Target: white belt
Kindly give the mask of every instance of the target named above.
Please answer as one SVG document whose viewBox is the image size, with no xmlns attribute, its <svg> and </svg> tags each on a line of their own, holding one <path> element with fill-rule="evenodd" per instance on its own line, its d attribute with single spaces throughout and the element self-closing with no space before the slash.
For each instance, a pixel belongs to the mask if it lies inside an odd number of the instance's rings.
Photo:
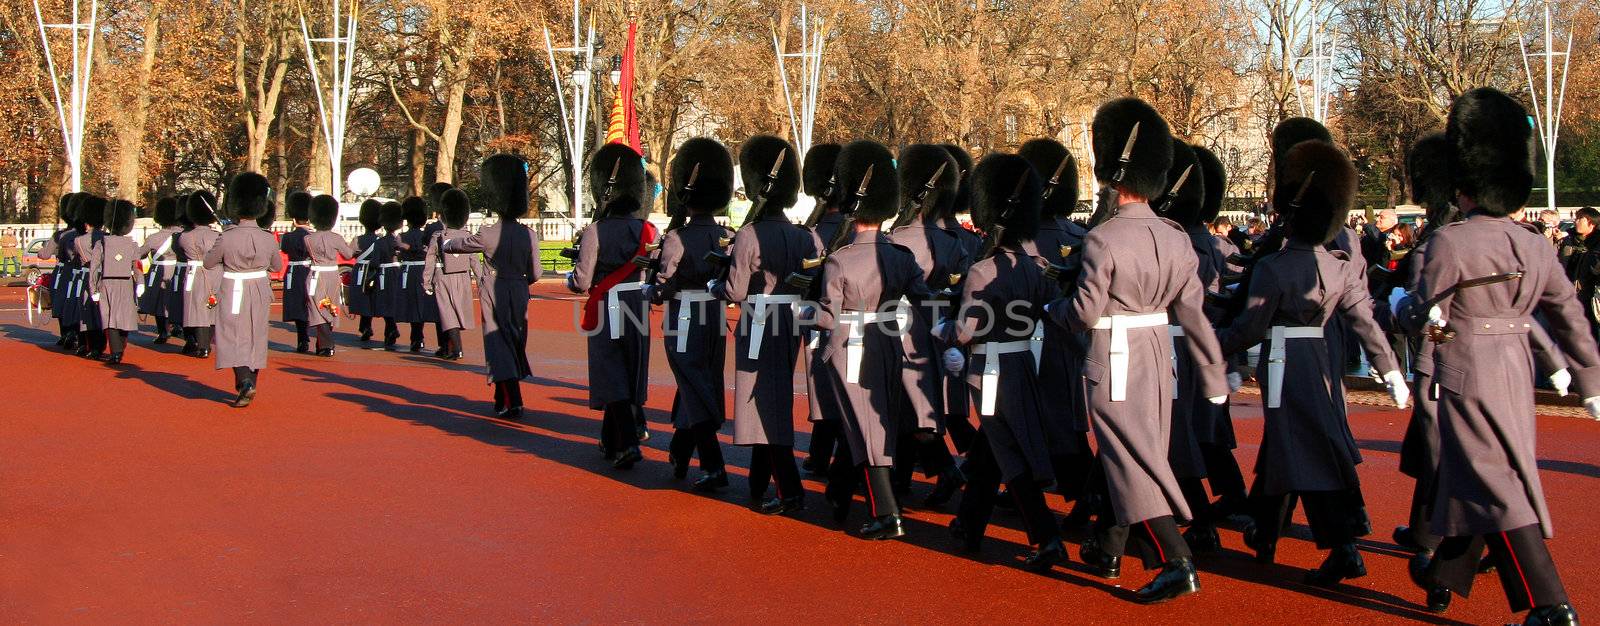
<svg viewBox="0 0 1600 626">
<path fill-rule="evenodd" d="M 1130 357 L 1127 331 L 1131 329 L 1164 326 L 1168 324 L 1167 312 L 1160 312 L 1137 314 L 1118 314 L 1099 318 L 1092 328 L 1096 330 L 1110 330 L 1109 366 L 1110 370 L 1110 401 L 1126 401 L 1126 388 Z"/>
<path fill-rule="evenodd" d="M 379 283 L 379 289 L 382 290 L 386 289 L 386 276 L 381 269 L 398 268 L 402 267 L 402 263 L 398 262 L 391 262 L 389 263 L 383 263 L 379 265 L 380 270 Z"/>
<path fill-rule="evenodd" d="M 318 278 L 321 273 L 332 271 L 336 271 L 340 268 L 336 265 L 308 265 L 309 269 L 308 286 L 307 293 L 314 296 L 316 292 L 318 284 Z"/>
<path fill-rule="evenodd" d="M 864 351 L 864 337 L 866 325 L 894 321 L 899 323 L 903 333 L 910 316 L 906 307 L 896 305 L 895 310 L 879 312 L 844 311 L 839 320 L 850 326 L 845 343 L 846 355 L 846 381 L 855 384 L 859 382 L 860 366 Z"/>
<path fill-rule="evenodd" d="M 309 260 L 293 261 L 288 262 L 288 270 L 285 275 L 284 289 L 287 290 L 293 289 L 294 279 L 294 274 L 293 267 L 310 267 L 312 262 Z"/>
<path fill-rule="evenodd" d="M 59 262 L 52 273 L 53 279 L 53 285 L 52 289 L 58 291 L 60 290 L 63 277 L 63 271 L 66 269 L 64 263 Z"/>
<path fill-rule="evenodd" d="M 235 272 L 223 271 L 223 279 L 233 281 L 233 286 L 230 306 L 231 314 L 239 314 L 242 301 L 242 291 L 244 287 L 244 282 L 248 280 L 265 279 L 270 275 L 266 270 Z"/>
<path fill-rule="evenodd" d="M 154 268 L 159 267 L 172 267 L 177 264 L 176 260 L 160 260 L 152 262 L 152 269 L 146 273 L 145 287 L 149 288 L 153 287 L 159 272 Z"/>
<path fill-rule="evenodd" d="M 1267 393 L 1267 408 L 1277 408 L 1281 406 L 1282 384 L 1285 368 L 1286 343 L 1287 339 L 1320 339 L 1324 336 L 1322 327 L 1300 327 L 1274 326 L 1270 329 L 1267 365 L 1268 388 Z"/>
<path fill-rule="evenodd" d="M 1001 342 L 989 342 L 977 344 L 972 348 L 972 353 L 985 355 L 985 363 L 981 374 L 980 399 L 980 415 L 989 416 L 994 415 L 1000 369 L 1000 355 L 1029 351 L 1032 355 L 1036 374 L 1040 365 L 1043 337 L 1043 325 L 1036 322 L 1030 339 Z"/>
<path fill-rule="evenodd" d="M 184 262 L 190 270 L 186 273 L 185 292 L 192 292 L 196 270 L 203 269 L 203 261 L 191 261 Z"/>
<path fill-rule="evenodd" d="M 1174 381 L 1172 395 L 1172 399 L 1177 400 L 1180 394 L 1177 383 L 1178 367 L 1177 355 L 1178 345 L 1177 339 L 1185 336 L 1184 330 L 1181 326 L 1173 325 L 1169 325 L 1168 329 L 1170 341 L 1170 357 Z"/>
<path fill-rule="evenodd" d="M 619 293 L 627 291 L 638 291 L 645 285 L 642 281 L 616 284 L 607 293 L 607 309 L 609 338 L 615 340 L 621 337 L 622 312 L 619 300 Z M 643 324 L 644 329 L 648 334 L 648 324 Z"/>
<path fill-rule="evenodd" d="M 681 290 L 675 295 L 675 299 L 679 302 L 676 329 L 677 334 L 675 350 L 679 353 L 686 352 L 689 331 L 692 318 L 692 309 L 701 303 L 716 301 L 716 297 L 706 290 Z"/>
<path fill-rule="evenodd" d="M 77 298 L 80 294 L 86 292 L 83 288 L 83 282 L 90 269 L 86 268 L 78 268 L 74 270 L 74 276 L 70 285 L 70 297 Z"/>
<path fill-rule="evenodd" d="M 398 264 L 405 267 L 402 271 L 401 278 L 402 282 L 401 287 L 403 289 L 407 288 L 410 267 L 427 265 L 425 261 L 408 261 Z"/>
<path fill-rule="evenodd" d="M 749 324 L 749 335 L 750 339 L 747 351 L 747 358 L 753 360 L 758 359 L 760 354 L 766 327 L 767 309 L 769 304 L 796 305 L 802 300 L 798 294 L 753 294 L 748 297 L 747 303 L 751 305 L 751 316 Z"/>
</svg>

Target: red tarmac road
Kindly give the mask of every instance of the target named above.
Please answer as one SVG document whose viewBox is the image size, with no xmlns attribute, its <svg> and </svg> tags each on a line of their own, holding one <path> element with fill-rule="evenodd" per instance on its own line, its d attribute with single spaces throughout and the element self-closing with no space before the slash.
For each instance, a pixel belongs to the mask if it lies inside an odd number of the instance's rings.
<svg viewBox="0 0 1600 626">
<path fill-rule="evenodd" d="M 1000 512 L 981 557 L 954 553 L 944 512 L 910 510 L 906 540 L 865 543 L 833 527 L 813 481 L 809 510 L 795 519 L 764 517 L 745 510 L 744 453 L 729 446 L 735 485 L 718 498 L 693 494 L 671 477 L 665 458 L 672 384 L 658 341 L 652 359 L 651 439 L 644 464 L 625 472 L 611 470 L 594 447 L 599 414 L 586 408 L 584 346 L 572 327 L 574 303 L 547 282 L 530 308 L 535 377 L 523 390 L 530 411 L 517 424 L 484 417 L 489 404 L 476 331 L 468 333 L 468 360 L 456 365 L 414 355 L 357 349 L 347 321 L 334 360 L 293 354 L 291 330 L 275 325 L 271 362 L 253 407 L 230 410 L 231 375 L 137 336 L 120 370 L 73 357 L 51 348 L 53 329 L 28 327 L 17 288 L 0 290 L 0 394 L 7 406 L 0 424 L 0 613 L 7 622 L 226 623 L 343 622 L 713 622 L 718 623 L 957 622 L 1084 623 L 1164 620 L 1229 623 L 1366 623 L 1410 619 L 1495 624 L 1512 618 L 1493 576 L 1441 618 L 1426 613 L 1387 534 L 1404 517 L 1412 483 L 1395 466 L 1406 413 L 1352 406 L 1352 426 L 1367 457 L 1360 470 L 1376 533 L 1362 544 L 1370 574 L 1330 592 L 1298 583 L 1321 559 L 1301 528 L 1280 546 L 1278 565 L 1261 567 L 1246 558 L 1238 532 L 1224 530 L 1226 553 L 1201 561 L 1203 593 L 1164 605 L 1144 608 L 1125 599 L 1152 575 L 1129 562 L 1119 589 L 1070 564 L 1042 577 L 1016 567 L 1025 549 L 1018 519 Z M 1591 542 L 1600 524 L 1600 424 L 1569 418 L 1540 418 L 1541 467 L 1558 535 L 1551 545 L 1578 611 L 1600 616 L 1600 559 Z M 1245 395 L 1234 408 L 1247 473 L 1261 429 L 1258 399 Z"/>
</svg>

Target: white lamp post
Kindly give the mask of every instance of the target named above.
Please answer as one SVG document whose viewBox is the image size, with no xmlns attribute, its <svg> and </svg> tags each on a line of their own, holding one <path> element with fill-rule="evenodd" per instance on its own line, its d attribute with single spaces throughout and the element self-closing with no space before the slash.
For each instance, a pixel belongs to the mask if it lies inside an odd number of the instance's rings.
<svg viewBox="0 0 1600 626">
<path fill-rule="evenodd" d="M 41 42 L 47 66 L 62 135 L 65 154 L 70 172 L 70 186 L 72 193 L 81 191 L 82 144 L 85 132 L 86 112 L 96 34 L 98 0 L 90 0 L 87 22 L 81 21 L 80 0 L 71 0 L 71 21 L 67 23 L 46 23 L 37 0 L 33 4 Z M 61 92 L 61 82 L 47 34 L 47 29 L 65 29 L 70 31 L 72 58 L 72 68 L 68 79 L 70 83 L 68 96 L 64 102 Z M 87 37 L 86 45 L 80 45 L 80 37 Z"/>
<path fill-rule="evenodd" d="M 340 0 L 333 0 L 331 21 L 332 33 L 330 37 L 312 38 L 303 9 L 299 16 L 302 35 L 306 50 L 306 61 L 317 97 L 320 119 L 331 169 L 330 183 L 332 196 L 342 200 L 342 160 L 358 20 L 357 0 L 350 0 L 349 15 L 342 14 Z M 329 66 L 329 80 L 325 89 L 321 78 L 313 43 L 330 43 L 330 51 L 326 58 Z M 345 26 L 341 32 L 341 20 Z"/>
<path fill-rule="evenodd" d="M 813 19 L 808 15 L 807 8 L 802 4 L 800 8 L 800 52 L 787 53 L 782 49 L 776 27 L 771 34 L 791 125 L 791 132 L 802 158 L 812 145 L 817 100 L 820 88 L 822 61 L 825 38 L 824 21 L 820 18 Z M 801 63 L 798 84 L 799 111 L 796 115 L 796 96 L 792 93 L 785 58 L 799 58 Z M 787 29 L 789 25 L 785 24 L 781 27 Z"/>
<path fill-rule="evenodd" d="M 1554 49 L 1550 6 L 1547 0 L 1544 9 L 1544 51 L 1540 53 L 1529 53 L 1523 36 L 1519 36 L 1519 45 L 1535 111 L 1535 125 L 1541 137 L 1545 159 L 1547 191 L 1547 207 L 1554 210 L 1556 206 L 1556 190 L 1555 163 L 1568 70 L 1570 66 L 1572 35 L 1570 29 L 1565 49 L 1559 52 Z M 1544 57 L 1544 104 L 1541 109 L 1538 96 L 1539 92 L 1529 64 L 1529 57 Z M 1554 60 L 1556 56 L 1564 56 L 1559 87 L 1555 85 L 1555 67 Z"/>
<path fill-rule="evenodd" d="M 548 28 L 544 30 L 547 55 L 562 115 L 563 131 L 569 151 L 569 157 L 572 164 L 571 185 L 571 212 L 574 228 L 578 228 L 583 212 L 583 178 L 582 173 L 587 140 L 588 116 L 592 93 L 591 71 L 595 47 L 595 33 L 592 21 L 589 25 L 586 40 L 580 40 L 580 11 L 578 0 L 573 0 L 573 47 L 554 48 Z M 563 82 L 555 55 L 557 51 L 572 54 L 575 63 L 571 72 L 572 92 L 570 105 L 562 87 Z"/>
</svg>

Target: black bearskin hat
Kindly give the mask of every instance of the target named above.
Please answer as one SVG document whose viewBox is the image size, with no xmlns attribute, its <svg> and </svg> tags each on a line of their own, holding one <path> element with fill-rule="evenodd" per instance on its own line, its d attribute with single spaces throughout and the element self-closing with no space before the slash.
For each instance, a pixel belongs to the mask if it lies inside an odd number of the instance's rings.
<svg viewBox="0 0 1600 626">
<path fill-rule="evenodd" d="M 320 231 L 332 231 L 338 220 L 340 207 L 337 199 L 330 195 L 322 194 L 312 199 L 309 206 L 310 221 L 315 228 Z"/>
<path fill-rule="evenodd" d="M 797 200 L 800 187 L 800 156 L 789 142 L 771 135 L 754 135 L 741 144 L 739 156 L 740 176 L 745 188 L 746 196 L 754 201 L 758 195 L 766 198 L 762 213 L 771 214 L 793 206 Z M 775 165 L 777 165 L 777 177 L 771 177 Z M 771 178 L 771 190 L 763 192 Z M 780 153 L 783 161 L 779 163 Z"/>
<path fill-rule="evenodd" d="M 80 192 L 70 192 L 62 195 L 58 202 L 58 216 L 60 220 L 70 227 L 75 228 L 77 224 L 77 207 L 80 201 Z"/>
<path fill-rule="evenodd" d="M 1199 173 L 1203 174 L 1204 188 L 1204 202 L 1201 212 L 1200 218 L 1203 223 L 1209 223 L 1217 219 L 1220 214 L 1226 191 L 1226 171 L 1221 161 L 1210 149 L 1195 145 L 1193 149 L 1200 168 Z"/>
<path fill-rule="evenodd" d="M 377 199 L 368 198 L 362 202 L 358 211 L 358 220 L 367 231 L 375 231 L 382 227 L 382 220 L 381 216 L 383 203 Z"/>
<path fill-rule="evenodd" d="M 126 236 L 133 230 L 137 216 L 138 209 L 132 202 L 118 199 L 109 202 L 104 213 L 104 222 L 106 231 L 111 235 Z"/>
<path fill-rule="evenodd" d="M 1019 242 L 1033 239 L 1037 233 L 1040 220 L 1043 181 L 1030 162 L 1022 156 L 1000 153 L 990 153 L 979 162 L 972 175 L 972 223 L 986 233 L 994 233 L 997 225 L 1004 227 L 1004 234 L 999 244 L 1013 245 Z"/>
<path fill-rule="evenodd" d="M 604 144 L 592 154 L 588 163 L 589 191 L 597 206 L 596 216 L 624 216 L 633 214 L 647 206 L 651 192 L 642 157 L 637 151 L 623 143 Z"/>
<path fill-rule="evenodd" d="M 711 138 L 691 138 L 679 147 L 673 157 L 669 167 L 670 193 L 669 207 L 685 208 L 694 213 L 717 213 L 726 209 L 733 196 L 733 164 L 731 154 L 722 144 Z"/>
<path fill-rule="evenodd" d="M 403 217 L 407 224 L 412 228 L 422 228 L 426 223 L 428 216 L 428 209 L 426 201 L 419 197 L 415 196 L 411 196 L 404 199 L 401 204 Z"/>
<path fill-rule="evenodd" d="M 959 167 L 949 152 L 939 145 L 929 144 L 914 144 L 901 148 L 896 164 L 898 171 L 901 202 L 907 204 L 914 203 L 924 194 L 928 194 L 920 207 L 910 207 L 913 216 L 942 217 L 951 213 L 960 179 Z M 936 172 L 938 177 L 930 191 L 927 186 Z"/>
<path fill-rule="evenodd" d="M 404 214 L 400 203 L 395 201 L 388 201 L 383 204 L 380 211 L 380 222 L 384 229 L 392 233 L 399 231 L 404 226 Z"/>
<path fill-rule="evenodd" d="M 1449 114 L 1446 132 L 1454 150 L 1454 187 L 1461 195 L 1475 201 L 1477 209 L 1492 215 L 1505 216 L 1525 206 L 1531 193 L 1534 178 L 1533 163 L 1534 134 L 1525 107 L 1499 90 L 1485 87 L 1472 90 L 1458 97 Z"/>
<path fill-rule="evenodd" d="M 1357 190 L 1357 173 L 1351 160 L 1342 150 L 1327 142 L 1314 140 L 1300 143 L 1291 149 L 1279 163 L 1279 184 L 1274 190 L 1273 205 L 1285 214 L 1290 238 L 1315 245 L 1330 242 L 1344 226 Z"/>
<path fill-rule="evenodd" d="M 191 222 L 198 226 L 203 226 L 218 222 L 217 207 L 217 202 L 214 194 L 206 190 L 199 190 L 191 193 L 186 203 L 185 211 Z"/>
<path fill-rule="evenodd" d="M 490 156 L 481 163 L 479 177 L 480 188 L 489 204 L 490 211 L 504 219 L 516 219 L 525 216 L 529 209 L 528 203 L 529 189 L 527 164 L 521 157 L 503 153 Z"/>
<path fill-rule="evenodd" d="M 77 216 L 80 223 L 93 227 L 99 228 L 105 225 L 106 214 L 109 203 L 107 199 L 91 194 L 85 194 L 79 205 Z"/>
<path fill-rule="evenodd" d="M 1165 120 L 1147 103 L 1136 98 L 1120 98 L 1102 105 L 1097 111 L 1092 123 L 1093 146 L 1096 178 L 1108 186 L 1147 198 L 1157 198 L 1166 191 L 1167 174 L 1172 162 L 1172 142 L 1169 128 Z M 1121 158 L 1137 123 L 1138 127 L 1128 163 L 1122 163 Z"/>
<path fill-rule="evenodd" d="M 837 159 L 842 148 L 839 144 L 828 143 L 812 146 L 804 157 L 803 171 L 804 194 L 821 200 L 831 197 L 830 188 Z"/>
<path fill-rule="evenodd" d="M 1271 139 L 1273 163 L 1281 161 L 1291 148 L 1304 141 L 1321 141 L 1330 144 L 1334 143 L 1330 131 L 1321 123 L 1309 118 L 1301 117 L 1295 117 L 1283 120 L 1276 125 L 1273 131 Z"/>
<path fill-rule="evenodd" d="M 178 222 L 177 201 L 172 197 L 161 197 L 156 204 L 153 217 L 155 223 L 162 227 L 170 227 Z"/>
<path fill-rule="evenodd" d="M 297 223 L 302 223 L 310 221 L 312 196 L 304 191 L 295 191 L 288 194 L 285 207 L 285 217 Z"/>
<path fill-rule="evenodd" d="M 1066 217 L 1076 209 L 1079 194 L 1077 165 L 1074 158 L 1066 147 L 1056 140 L 1048 138 L 1035 138 L 1024 143 L 1019 149 L 1017 154 L 1027 160 L 1033 167 L 1050 194 L 1048 198 L 1043 198 L 1041 209 L 1042 215 L 1054 217 Z M 1061 172 L 1055 185 L 1051 188 L 1050 181 L 1057 171 Z"/>
<path fill-rule="evenodd" d="M 1153 202 L 1158 209 L 1166 208 L 1162 216 L 1186 227 L 1196 226 L 1200 224 L 1205 195 L 1204 186 L 1204 174 L 1200 169 L 1194 149 L 1185 142 L 1173 138 L 1173 163 L 1167 174 L 1168 186 L 1167 192 Z M 1188 175 L 1180 188 L 1175 188 L 1186 171 Z"/>
<path fill-rule="evenodd" d="M 442 221 L 447 228 L 458 229 L 465 227 L 470 215 L 471 208 L 469 199 L 466 193 L 460 189 L 452 188 L 441 193 L 439 200 Z"/>
<path fill-rule="evenodd" d="M 269 212 L 270 186 L 266 178 L 258 173 L 246 172 L 236 175 L 230 183 L 226 193 L 226 200 L 230 215 L 239 221 L 254 220 Z"/>
<path fill-rule="evenodd" d="M 972 197 L 971 182 L 974 161 L 967 151 L 958 145 L 946 143 L 942 145 L 955 161 L 959 169 L 958 176 L 959 182 L 955 197 L 955 201 L 947 215 L 940 217 L 949 217 L 962 212 L 967 212 L 971 210 Z"/>
<path fill-rule="evenodd" d="M 880 223 L 895 216 L 899 207 L 899 187 L 892 153 L 883 145 L 872 141 L 863 140 L 850 143 L 843 148 L 836 163 L 834 204 L 848 211 L 853 211 L 854 218 L 860 222 L 870 224 Z M 872 177 L 867 182 L 865 193 L 860 193 L 862 183 L 870 168 Z"/>
<path fill-rule="evenodd" d="M 175 197 L 175 205 L 174 209 L 179 223 L 185 229 L 196 227 L 196 224 L 189 215 L 187 209 L 192 193 L 183 193 Z"/>
<path fill-rule="evenodd" d="M 441 197 L 447 191 L 454 188 L 453 184 L 446 182 L 435 182 L 427 188 L 425 197 L 430 211 L 436 213 L 442 213 Z"/>
<path fill-rule="evenodd" d="M 276 220 L 277 212 L 275 203 L 269 198 L 266 203 L 266 209 L 261 215 L 256 217 L 255 221 L 258 226 L 263 229 L 270 229 Z"/>
<path fill-rule="evenodd" d="M 1412 189 L 1410 198 L 1425 209 L 1429 225 L 1437 226 L 1449 222 L 1454 211 L 1455 189 L 1453 174 L 1454 149 L 1449 139 L 1443 132 L 1435 132 L 1422 137 L 1414 143 L 1407 157 L 1407 170 Z"/>
</svg>

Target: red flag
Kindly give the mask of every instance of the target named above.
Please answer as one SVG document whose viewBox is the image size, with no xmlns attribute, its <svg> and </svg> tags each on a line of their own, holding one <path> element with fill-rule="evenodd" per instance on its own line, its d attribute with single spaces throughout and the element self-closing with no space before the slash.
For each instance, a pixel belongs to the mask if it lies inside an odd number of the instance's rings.
<svg viewBox="0 0 1600 626">
<path fill-rule="evenodd" d="M 642 154 L 642 150 L 635 101 L 635 60 L 637 23 L 630 21 L 628 28 L 628 34 L 622 60 L 621 77 L 621 97 L 624 108 L 624 117 L 626 130 L 627 144 Z"/>
</svg>

